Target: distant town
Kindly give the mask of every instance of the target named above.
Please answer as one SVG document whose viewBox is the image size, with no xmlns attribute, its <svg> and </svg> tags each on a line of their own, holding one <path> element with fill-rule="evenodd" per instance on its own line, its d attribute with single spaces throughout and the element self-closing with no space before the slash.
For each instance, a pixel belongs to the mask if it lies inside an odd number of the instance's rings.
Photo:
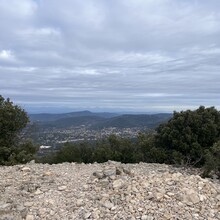
<svg viewBox="0 0 220 220">
<path fill-rule="evenodd" d="M 146 127 L 121 128 L 112 127 L 100 129 L 101 130 L 93 129 L 83 125 L 80 126 L 73 127 L 67 128 L 50 128 L 44 129 L 34 134 L 34 141 L 42 145 L 51 146 L 55 146 L 68 142 L 90 141 L 94 141 L 107 138 L 109 135 L 114 134 L 121 137 L 126 138 L 136 138 L 138 134 L 139 133 L 145 131 L 150 131 L 150 129 Z"/>
<path fill-rule="evenodd" d="M 171 116 L 171 114 L 165 114 L 163 113 L 150 115 L 146 114 L 134 115 L 120 115 L 113 113 L 102 112 L 100 113 L 95 113 L 87 111 L 83 111 L 81 112 L 75 112 L 60 114 L 38 114 L 30 115 L 31 122 L 27 128 L 24 132 L 24 138 L 30 137 L 34 142 L 34 143 L 40 146 L 40 151 L 43 155 L 45 151 L 46 152 L 55 151 L 60 148 L 66 143 L 83 142 L 83 141 L 90 142 L 95 142 L 95 141 L 108 138 L 110 135 L 114 134 L 122 138 L 135 139 L 140 132 L 153 132 L 158 125 L 168 120 Z"/>
</svg>

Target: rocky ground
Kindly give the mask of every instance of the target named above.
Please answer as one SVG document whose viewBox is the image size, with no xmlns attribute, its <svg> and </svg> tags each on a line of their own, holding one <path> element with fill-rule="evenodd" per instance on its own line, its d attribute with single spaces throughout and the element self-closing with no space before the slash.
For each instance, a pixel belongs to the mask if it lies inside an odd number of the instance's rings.
<svg viewBox="0 0 220 220">
<path fill-rule="evenodd" d="M 66 163 L 54 165 L 29 163 L 25 165 L 20 165 L 8 167 L 0 166 L 0 219 L 9 220 L 44 220 L 93 219 L 105 219 L 109 220 L 120 219 L 132 220 L 139 219 L 144 220 L 181 219 L 194 220 L 199 219 L 214 220 L 220 219 L 220 182 L 207 179 L 203 179 L 198 175 L 196 170 L 186 170 L 166 165 L 141 163 L 137 164 L 122 164 L 110 161 L 103 164 L 84 164 Z"/>
</svg>

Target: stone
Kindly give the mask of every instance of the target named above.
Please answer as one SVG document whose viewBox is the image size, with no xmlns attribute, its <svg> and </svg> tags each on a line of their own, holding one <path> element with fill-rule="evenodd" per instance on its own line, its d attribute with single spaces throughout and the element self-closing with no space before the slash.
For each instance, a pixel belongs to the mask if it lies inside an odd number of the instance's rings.
<svg viewBox="0 0 220 220">
<path fill-rule="evenodd" d="M 35 195 L 39 195 L 43 193 L 40 189 L 37 189 L 34 193 Z"/>
<path fill-rule="evenodd" d="M 115 176 L 116 174 L 116 167 L 108 167 L 104 169 L 103 172 L 104 176 L 106 177 Z"/>
<path fill-rule="evenodd" d="M 113 189 L 119 189 L 123 187 L 124 185 L 125 187 L 125 181 L 122 180 L 122 179 L 118 179 L 114 181 L 113 184 Z"/>
<path fill-rule="evenodd" d="M 127 167 L 123 167 L 123 172 L 128 175 L 131 175 L 131 169 Z"/>
<path fill-rule="evenodd" d="M 28 167 L 23 167 L 21 170 L 24 172 L 30 172 L 32 170 Z"/>
<path fill-rule="evenodd" d="M 25 202 L 24 205 L 25 207 L 29 207 L 33 206 L 33 202 Z"/>
<path fill-rule="evenodd" d="M 154 198 L 158 201 L 160 201 L 164 196 L 164 194 L 162 193 L 157 192 L 153 193 Z"/>
<path fill-rule="evenodd" d="M 116 167 L 116 175 L 122 175 L 123 173 L 123 169 L 120 167 Z"/>
<path fill-rule="evenodd" d="M 59 186 L 58 189 L 59 191 L 63 191 L 67 189 L 67 186 L 63 185 L 64 186 Z"/>
<path fill-rule="evenodd" d="M 26 220 L 34 220 L 34 216 L 30 214 L 29 213 L 26 217 Z"/>
<path fill-rule="evenodd" d="M 45 171 L 47 172 L 44 172 L 43 176 L 52 176 L 54 174 L 50 171 Z"/>
<path fill-rule="evenodd" d="M 141 218 L 141 220 L 148 220 L 148 216 L 147 215 L 143 215 Z"/>
<path fill-rule="evenodd" d="M 120 167 L 121 166 L 121 162 L 109 160 L 108 161 L 107 163 L 110 165 L 112 165 L 116 167 Z"/>
<path fill-rule="evenodd" d="M 4 204 L 0 204 L 0 210 L 6 210 L 10 208 L 11 208 L 11 204 L 10 203 L 6 203 Z"/>
<path fill-rule="evenodd" d="M 107 201 L 102 205 L 105 207 L 109 209 L 113 208 L 114 206 L 114 204 L 109 201 Z"/>
<path fill-rule="evenodd" d="M 110 184 L 109 183 L 108 179 L 104 179 L 100 180 L 100 183 L 102 187 L 106 187 Z"/>
<path fill-rule="evenodd" d="M 104 175 L 102 171 L 95 171 L 93 174 L 94 176 L 100 179 L 101 179 L 105 176 Z"/>
<path fill-rule="evenodd" d="M 184 193 L 183 198 L 183 202 L 184 202 L 189 205 L 199 203 L 200 201 L 200 199 L 199 194 L 194 191 L 195 190 L 189 189 L 184 189 L 183 191 Z"/>
<path fill-rule="evenodd" d="M 91 215 L 91 212 L 86 212 L 84 215 L 84 219 L 88 219 Z"/>
<path fill-rule="evenodd" d="M 76 205 L 79 207 L 84 205 L 84 203 L 83 199 L 79 199 L 76 201 Z"/>
<path fill-rule="evenodd" d="M 93 212 L 91 215 L 93 219 L 99 219 L 99 212 L 95 211 L 97 212 Z"/>
</svg>

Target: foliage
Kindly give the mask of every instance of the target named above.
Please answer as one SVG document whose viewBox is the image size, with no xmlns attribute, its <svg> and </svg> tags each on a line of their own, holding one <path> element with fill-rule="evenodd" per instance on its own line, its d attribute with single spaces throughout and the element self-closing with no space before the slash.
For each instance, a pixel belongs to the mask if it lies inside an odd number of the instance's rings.
<svg viewBox="0 0 220 220">
<path fill-rule="evenodd" d="M 112 160 L 124 162 L 124 163 L 133 162 L 133 155 L 134 146 L 130 140 L 120 138 L 112 134 L 108 139 L 96 141 L 95 143 L 89 143 L 85 142 L 79 143 L 66 143 L 57 154 L 54 155 L 53 158 L 49 157 L 40 159 L 40 162 L 56 163 L 67 162 L 82 162 L 86 163 L 99 162 L 99 163 L 109 161 L 107 160 Z"/>
<path fill-rule="evenodd" d="M 105 162 L 109 160 L 119 161 L 123 163 L 127 163 L 148 162 L 156 162 L 160 163 L 165 161 L 166 157 L 165 151 L 154 146 L 154 135 L 144 134 L 140 134 L 137 140 L 133 141 L 129 139 L 122 138 L 115 135 L 110 135 L 108 139 L 96 141 L 95 143 L 89 143 L 85 142 L 79 143 L 66 143 L 57 154 L 52 156 L 40 159 L 39 162 L 55 163 L 68 162 L 80 162 L 89 163 L 96 162 L 100 163 Z"/>
<path fill-rule="evenodd" d="M 211 147 L 220 137 L 220 112 L 213 107 L 207 108 L 202 106 L 194 111 L 189 110 L 185 111 L 181 111 L 180 113 L 174 112 L 174 117 L 165 124 L 160 125 L 157 130 L 156 141 L 156 145 L 166 150 L 168 155 L 170 155 L 169 163 L 173 163 L 189 165 L 196 165 L 200 166 L 204 163 L 204 159 L 205 151 Z"/>
<path fill-rule="evenodd" d="M 216 174 L 220 179 L 220 140 L 214 144 L 210 149 L 206 151 L 205 160 L 204 171 L 203 175 L 207 177 L 207 176 L 211 176 L 211 174 Z"/>
<path fill-rule="evenodd" d="M 138 141 L 139 153 L 140 151 L 139 158 L 140 156 L 142 157 L 137 160 L 151 163 L 163 163 L 165 162 L 167 157 L 166 152 L 164 149 L 157 147 L 156 148 L 155 141 L 155 134 L 149 134 L 140 133 L 138 137 Z"/>
<path fill-rule="evenodd" d="M 23 128 L 27 125 L 28 121 L 28 117 L 25 111 L 18 106 L 13 104 L 9 99 L 5 99 L 0 95 L 0 165 L 11 165 L 19 163 L 25 163 L 33 158 L 33 154 L 34 154 L 36 150 L 30 142 L 26 142 L 20 143 L 19 139 L 19 135 Z"/>
<path fill-rule="evenodd" d="M 57 163 L 64 162 L 64 161 L 67 162 L 82 162 L 81 159 L 81 157 L 78 146 L 74 145 L 73 147 L 70 143 L 68 143 L 60 150 L 59 154 L 56 155 L 56 161 Z"/>
</svg>

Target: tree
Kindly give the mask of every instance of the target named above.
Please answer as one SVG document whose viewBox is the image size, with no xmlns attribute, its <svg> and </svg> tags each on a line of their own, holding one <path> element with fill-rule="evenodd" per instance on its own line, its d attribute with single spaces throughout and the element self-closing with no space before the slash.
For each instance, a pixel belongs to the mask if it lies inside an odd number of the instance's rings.
<svg viewBox="0 0 220 220">
<path fill-rule="evenodd" d="M 138 150 L 136 154 L 137 157 L 139 155 L 138 161 L 140 161 L 150 163 L 162 163 L 166 162 L 166 152 L 164 148 L 158 147 L 155 146 L 155 134 L 153 133 L 140 133 L 138 136 L 138 143 L 137 141 Z"/>
<path fill-rule="evenodd" d="M 27 162 L 33 158 L 33 155 L 36 150 L 30 142 L 25 143 L 21 143 L 19 139 L 19 135 L 22 130 L 27 124 L 29 120 L 26 112 L 22 108 L 12 103 L 9 98 L 5 100 L 0 94 L 0 165 L 9 165 L 19 163 L 23 163 Z"/>
<path fill-rule="evenodd" d="M 77 144 L 66 142 L 64 145 L 57 154 L 56 154 L 53 162 L 55 163 L 70 162 L 82 162 L 82 158 L 80 152 L 80 150 Z"/>
<path fill-rule="evenodd" d="M 204 165 L 204 159 L 205 151 L 211 147 L 220 137 L 220 112 L 213 107 L 207 108 L 200 106 L 197 110 L 193 111 L 189 110 L 185 111 L 181 111 L 180 113 L 174 112 L 173 118 L 171 119 L 165 124 L 160 125 L 157 129 L 156 141 L 156 145 L 163 148 L 167 150 L 170 159 L 170 163 L 184 164 L 187 165 Z"/>
</svg>

